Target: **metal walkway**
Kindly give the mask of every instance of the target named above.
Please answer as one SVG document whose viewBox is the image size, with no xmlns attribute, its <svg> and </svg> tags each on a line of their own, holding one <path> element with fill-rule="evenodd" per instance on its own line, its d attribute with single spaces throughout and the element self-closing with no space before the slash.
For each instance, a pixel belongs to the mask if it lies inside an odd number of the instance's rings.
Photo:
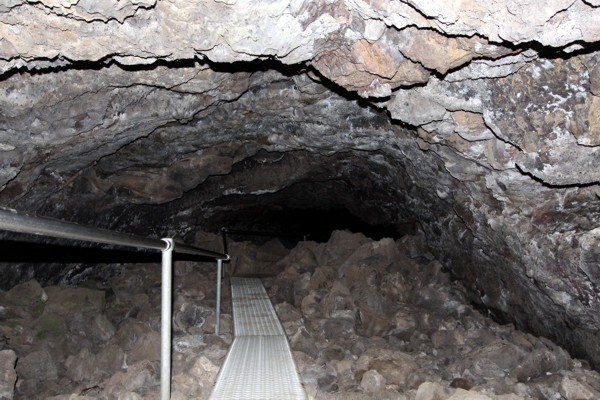
<svg viewBox="0 0 600 400">
<path fill-rule="evenodd" d="M 258 400 L 292 399 L 307 400 L 306 395 L 300 381 L 290 347 L 280 322 L 260 279 L 233 277 L 231 281 L 235 339 L 221 368 L 216 383 L 209 400 L 231 399 Z"/>
</svg>

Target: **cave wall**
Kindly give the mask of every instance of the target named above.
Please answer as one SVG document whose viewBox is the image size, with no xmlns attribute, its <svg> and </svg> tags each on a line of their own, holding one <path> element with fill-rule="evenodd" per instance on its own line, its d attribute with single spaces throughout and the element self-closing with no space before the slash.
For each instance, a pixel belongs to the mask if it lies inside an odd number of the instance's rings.
<svg viewBox="0 0 600 400">
<path fill-rule="evenodd" d="M 370 223 L 419 221 L 433 253 L 470 291 L 471 300 L 485 307 L 498 318 L 555 341 L 600 366 L 599 172 L 600 118 L 600 3 L 596 0 L 560 0 L 544 2 L 500 1 L 491 3 L 426 1 L 215 1 L 25 2 L 16 0 L 0 4 L 0 205 L 134 233 L 191 238 L 196 230 L 210 227 L 215 214 L 257 205 L 327 208 L 341 205 Z M 31 276 L 13 265 L 11 276 Z"/>
</svg>

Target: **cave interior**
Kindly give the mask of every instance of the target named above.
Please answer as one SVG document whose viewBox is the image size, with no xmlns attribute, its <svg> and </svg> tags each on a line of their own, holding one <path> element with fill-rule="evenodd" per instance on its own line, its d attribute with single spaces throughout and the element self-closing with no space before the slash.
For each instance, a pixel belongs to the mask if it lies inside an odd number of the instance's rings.
<svg viewBox="0 0 600 400">
<path fill-rule="evenodd" d="M 280 241 L 289 249 L 306 239 L 325 244 L 336 230 L 359 232 L 374 240 L 421 234 L 446 275 L 465 286 L 470 303 L 499 322 L 552 340 L 597 370 L 600 365 L 600 24 L 600 3 L 596 0 L 548 1 L 543 8 L 526 2 L 501 1 L 479 6 L 469 2 L 398 1 L 394 2 L 333 2 L 316 0 L 200 2 L 133 0 L 61 3 L 43 0 L 34 3 L 17 0 L 0 5 L 0 206 L 92 226 L 156 238 L 171 237 L 195 245 L 200 232 L 218 233 L 221 228 L 294 234 Z M 157 262 L 157 254 L 72 242 L 0 231 L 0 286 L 5 292 L 34 278 L 43 285 L 76 285 L 92 277 L 104 283 L 120 272 L 122 263 Z M 264 244 L 270 238 L 232 235 L 232 240 Z"/>
</svg>

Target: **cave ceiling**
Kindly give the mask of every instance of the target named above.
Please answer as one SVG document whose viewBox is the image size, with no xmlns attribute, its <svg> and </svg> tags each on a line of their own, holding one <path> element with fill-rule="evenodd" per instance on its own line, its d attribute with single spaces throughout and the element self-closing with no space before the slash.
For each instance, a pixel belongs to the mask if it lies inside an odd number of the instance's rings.
<svg viewBox="0 0 600 400">
<path fill-rule="evenodd" d="M 549 336 L 578 355 L 600 366 L 600 84 L 600 0 L 499 1 L 324 1 L 300 0 L 260 1 L 104 0 L 35 1 L 0 0 L 0 205 L 104 227 L 157 236 L 170 235 L 190 240 L 197 229 L 213 228 L 218 214 L 254 206 L 327 209 L 341 206 L 370 223 L 397 226 L 418 220 L 431 249 L 455 278 L 465 281 L 472 299 L 498 317 L 535 333 Z"/>
</svg>

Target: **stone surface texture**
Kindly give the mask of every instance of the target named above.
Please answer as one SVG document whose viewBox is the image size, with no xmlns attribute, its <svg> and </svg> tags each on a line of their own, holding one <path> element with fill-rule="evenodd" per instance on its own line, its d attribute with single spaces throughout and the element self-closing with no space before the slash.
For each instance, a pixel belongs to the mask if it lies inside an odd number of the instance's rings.
<svg viewBox="0 0 600 400">
<path fill-rule="evenodd" d="M 312 0 L 140 1 L 37 1 L 7 0 L 0 3 L 0 204 L 22 210 L 155 237 L 174 236 L 190 241 L 199 229 L 213 229 L 224 215 L 255 207 L 320 208 L 343 207 L 371 224 L 386 222 L 398 227 L 418 223 L 432 253 L 466 289 L 470 299 L 500 320 L 532 333 L 548 336 L 578 357 L 600 367 L 600 169 L 600 4 L 595 0 L 501 1 L 337 1 Z M 98 271 L 54 265 L 42 268 L 29 264 L 6 262 L 1 273 L 4 290 L 35 277 L 44 283 L 79 282 Z M 64 322 L 72 316 L 57 312 L 39 317 L 48 331 L 83 332 L 94 323 L 100 333 L 89 340 L 102 341 L 116 333 L 104 319 Z M 374 311 L 378 299 L 372 298 L 353 314 L 365 319 L 361 333 L 383 334 L 387 329 Z M 127 388 L 157 377 L 145 369 L 137 378 L 122 376 L 117 383 Z M 349 334 L 348 315 L 330 321 L 331 327 Z M 335 276 L 326 264 L 317 271 L 324 276 Z M 74 358 L 72 374 L 86 368 Z M 439 336 L 436 344 L 461 339 Z M 409 327 L 409 316 L 398 316 Z M 41 361 L 52 353 L 37 353 Z M 489 371 L 502 371 L 498 364 Z"/>
<path fill-rule="evenodd" d="M 0 364 L 2 368 L 2 375 L 0 378 L 0 399 L 12 399 L 14 396 L 14 387 L 17 379 L 17 375 L 15 369 L 15 365 L 17 358 L 16 353 L 12 350 L 0 350 Z"/>
<path fill-rule="evenodd" d="M 284 328 L 309 399 L 484 400 L 598 399 L 600 395 L 600 375 L 583 360 L 575 359 L 552 341 L 516 330 L 513 324 L 500 325 L 471 306 L 465 286 L 451 279 L 438 260 L 431 257 L 420 233 L 394 241 L 388 237 L 377 241 L 348 231 L 335 231 L 327 243 L 306 241 L 279 253 L 269 275 L 262 279 Z M 69 400 L 74 399 L 128 400 L 159 399 L 160 278 L 162 269 L 158 263 L 128 264 L 106 284 L 90 280 L 74 286 L 46 286 L 47 300 L 45 308 L 32 308 L 36 298 L 16 304 L 8 292 L 0 291 L 0 307 L 7 312 L 0 321 L 0 334 L 3 338 L 0 356 L 4 370 L 0 398 Z M 176 261 L 173 297 L 172 399 L 208 399 L 232 340 L 229 271 L 224 279 L 220 337 L 214 334 L 216 296 L 216 269 L 213 262 Z M 102 334 L 107 330 L 97 326 L 85 331 L 70 329 L 93 310 L 114 327 L 112 336 Z M 242 252 L 267 252 L 281 244 L 276 239 L 258 246 L 249 242 L 230 242 Z M 306 291 L 280 291 L 287 281 L 301 281 L 301 275 L 322 283 Z M 33 280 L 14 287 L 12 292 L 29 293 L 40 285 Z M 262 267 L 261 259 L 247 260 L 246 273 L 258 273 Z M 196 244 L 218 240 L 217 235 L 201 233 Z M 321 280 L 322 268 L 335 272 L 327 284 Z M 371 316 L 366 320 L 363 309 L 368 309 Z M 73 307 L 74 301 L 87 307 Z M 23 340 L 26 331 L 30 339 Z"/>
</svg>

